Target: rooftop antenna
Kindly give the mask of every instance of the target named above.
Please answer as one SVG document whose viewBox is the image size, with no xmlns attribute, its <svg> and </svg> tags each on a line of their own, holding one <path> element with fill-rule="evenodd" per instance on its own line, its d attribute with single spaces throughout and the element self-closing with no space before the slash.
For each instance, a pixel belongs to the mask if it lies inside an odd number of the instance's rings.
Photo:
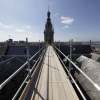
<svg viewBox="0 0 100 100">
<path fill-rule="evenodd" d="M 28 38 L 26 38 L 26 45 L 27 55 L 28 67 L 28 73 L 30 79 L 30 67 L 29 54 L 29 47 L 28 42 Z"/>
<path fill-rule="evenodd" d="M 9 40 L 11 35 L 7 35 L 9 36 Z"/>
</svg>

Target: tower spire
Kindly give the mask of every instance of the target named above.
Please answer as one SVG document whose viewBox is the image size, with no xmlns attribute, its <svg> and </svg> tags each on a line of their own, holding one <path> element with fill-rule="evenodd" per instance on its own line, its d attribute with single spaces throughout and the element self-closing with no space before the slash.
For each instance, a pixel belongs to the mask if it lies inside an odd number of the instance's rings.
<svg viewBox="0 0 100 100">
<path fill-rule="evenodd" d="M 47 19 L 47 21 L 45 25 L 44 35 L 44 39 L 45 43 L 49 43 L 49 44 L 53 43 L 54 39 L 54 29 L 52 25 L 50 15 L 49 6 L 48 6 Z"/>
<path fill-rule="evenodd" d="M 48 4 L 48 8 L 47 17 L 50 18 L 49 6 Z"/>
</svg>

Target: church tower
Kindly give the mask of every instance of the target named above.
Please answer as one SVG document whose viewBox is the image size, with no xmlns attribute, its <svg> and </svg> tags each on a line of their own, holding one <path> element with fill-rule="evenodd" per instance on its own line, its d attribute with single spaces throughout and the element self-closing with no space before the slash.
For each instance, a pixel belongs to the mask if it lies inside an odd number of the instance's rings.
<svg viewBox="0 0 100 100">
<path fill-rule="evenodd" d="M 54 42 L 54 29 L 51 22 L 50 13 L 48 9 L 47 16 L 47 21 L 45 25 L 44 36 L 44 41 L 47 45 L 48 43 L 51 44 Z"/>
</svg>

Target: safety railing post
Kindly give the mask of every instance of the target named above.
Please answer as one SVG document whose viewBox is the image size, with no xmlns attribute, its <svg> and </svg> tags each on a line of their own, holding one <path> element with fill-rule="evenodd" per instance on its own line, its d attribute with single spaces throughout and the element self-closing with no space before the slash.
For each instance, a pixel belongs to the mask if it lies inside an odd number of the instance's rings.
<svg viewBox="0 0 100 100">
<path fill-rule="evenodd" d="M 70 44 L 70 60 L 72 60 L 72 47 L 73 39 L 71 39 Z M 71 62 L 69 62 L 69 74 L 71 70 Z"/>
<path fill-rule="evenodd" d="M 40 51 L 40 39 L 39 41 L 39 49 Z M 39 56 L 40 56 L 40 52 L 39 51 Z"/>
<path fill-rule="evenodd" d="M 28 38 L 26 38 L 26 43 L 27 55 L 28 67 L 28 74 L 30 77 L 30 68 L 29 55 L 29 49 L 28 42 Z"/>
<path fill-rule="evenodd" d="M 59 41 L 59 51 L 60 49 L 60 39 Z M 60 56 L 60 51 L 59 54 Z"/>
</svg>

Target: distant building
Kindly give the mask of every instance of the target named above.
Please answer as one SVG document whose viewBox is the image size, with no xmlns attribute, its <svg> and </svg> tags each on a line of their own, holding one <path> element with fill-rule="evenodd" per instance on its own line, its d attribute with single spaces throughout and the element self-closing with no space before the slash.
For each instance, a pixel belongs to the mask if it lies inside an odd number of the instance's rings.
<svg viewBox="0 0 100 100">
<path fill-rule="evenodd" d="M 9 39 L 9 44 L 12 44 L 13 43 L 13 39 Z"/>
<path fill-rule="evenodd" d="M 45 43 L 49 43 L 50 44 L 54 42 L 54 29 L 52 25 L 50 16 L 50 12 L 48 10 L 47 15 L 47 21 L 45 25 L 44 36 L 44 41 Z"/>
<path fill-rule="evenodd" d="M 19 43 L 25 43 L 25 41 L 20 40 Z"/>
<path fill-rule="evenodd" d="M 18 41 L 14 41 L 14 43 L 18 43 Z"/>
</svg>

